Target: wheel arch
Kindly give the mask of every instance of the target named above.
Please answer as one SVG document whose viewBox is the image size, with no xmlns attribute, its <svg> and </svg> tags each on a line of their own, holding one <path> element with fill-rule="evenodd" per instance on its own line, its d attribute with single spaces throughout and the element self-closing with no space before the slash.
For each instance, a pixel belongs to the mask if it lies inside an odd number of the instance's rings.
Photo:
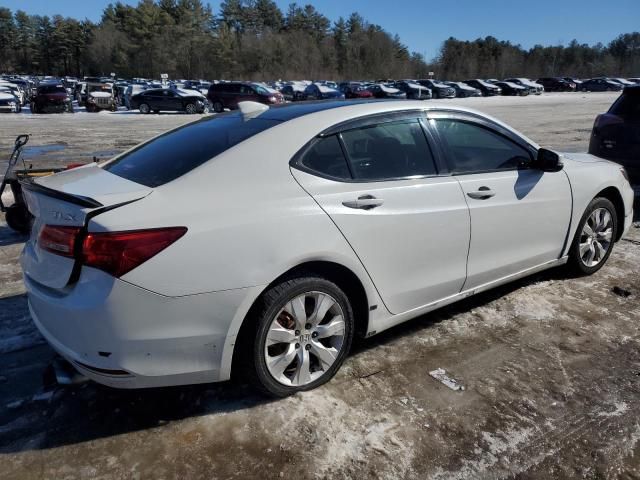
<svg viewBox="0 0 640 480">
<path fill-rule="evenodd" d="M 598 193 L 594 198 L 599 198 L 597 197 L 605 198 L 612 202 L 616 210 L 617 223 L 618 227 L 615 240 L 616 242 L 620 240 L 624 229 L 625 213 L 625 205 L 620 191 L 615 186 L 609 186 Z"/>
<path fill-rule="evenodd" d="M 351 302 L 354 314 L 355 330 L 355 335 L 359 337 L 365 337 L 369 327 L 369 299 L 364 285 L 360 278 L 349 268 L 341 264 L 325 260 L 317 260 L 301 263 L 289 269 L 263 288 L 256 297 L 243 319 L 234 342 L 230 368 L 231 377 L 241 364 L 240 357 L 245 351 L 241 346 L 248 344 L 246 340 L 254 330 L 256 326 L 255 312 L 261 307 L 261 301 L 264 293 L 274 286 L 287 279 L 316 275 L 326 279 L 334 283 L 343 290 Z"/>
</svg>

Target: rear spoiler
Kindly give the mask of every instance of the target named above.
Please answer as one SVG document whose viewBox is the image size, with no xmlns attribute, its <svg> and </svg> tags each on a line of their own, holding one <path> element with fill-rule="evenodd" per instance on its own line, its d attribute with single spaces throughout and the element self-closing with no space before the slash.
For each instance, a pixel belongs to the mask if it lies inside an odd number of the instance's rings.
<svg viewBox="0 0 640 480">
<path fill-rule="evenodd" d="M 40 193 L 50 197 L 54 198 L 86 208 L 96 208 L 101 207 L 104 205 L 91 198 L 83 196 L 71 194 L 46 187 L 40 184 L 35 183 L 32 179 L 26 178 L 28 179 L 23 179 L 19 182 L 23 189 L 36 193 Z"/>
</svg>

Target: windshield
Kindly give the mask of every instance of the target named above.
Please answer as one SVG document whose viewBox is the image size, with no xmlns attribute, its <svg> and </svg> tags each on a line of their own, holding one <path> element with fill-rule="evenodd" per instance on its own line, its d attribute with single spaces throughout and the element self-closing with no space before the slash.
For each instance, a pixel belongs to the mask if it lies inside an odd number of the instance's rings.
<svg viewBox="0 0 640 480">
<path fill-rule="evenodd" d="M 269 95 L 275 92 L 261 85 L 256 84 L 252 84 L 253 88 L 255 89 L 258 94 L 265 95 Z"/>
<path fill-rule="evenodd" d="M 104 165 L 104 169 L 118 176 L 149 187 L 156 187 L 167 183 L 185 174 L 232 147 L 257 134 L 280 123 L 279 120 L 255 118 L 245 120 L 240 113 L 210 117 L 168 132 L 140 146 L 128 153 Z"/>
<path fill-rule="evenodd" d="M 38 88 L 38 92 L 42 94 L 63 93 L 67 93 L 65 88 L 61 85 L 46 85 Z"/>
</svg>

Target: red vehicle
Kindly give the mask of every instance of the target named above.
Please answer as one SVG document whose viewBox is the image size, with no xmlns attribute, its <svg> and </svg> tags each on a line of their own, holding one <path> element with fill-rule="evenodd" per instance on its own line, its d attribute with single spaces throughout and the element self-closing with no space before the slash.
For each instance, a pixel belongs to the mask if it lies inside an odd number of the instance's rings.
<svg viewBox="0 0 640 480">
<path fill-rule="evenodd" d="M 215 112 L 221 112 L 226 108 L 233 110 L 238 108 L 238 103 L 244 101 L 252 101 L 267 104 L 276 104 L 285 103 L 285 97 L 279 92 L 257 83 L 226 82 L 224 83 L 212 84 L 209 88 L 207 97 L 212 107 Z"/>
<path fill-rule="evenodd" d="M 362 84 L 355 82 L 344 82 L 339 85 L 339 90 L 344 94 L 346 99 L 359 98 L 373 98 L 372 92 L 365 88 Z"/>
<path fill-rule="evenodd" d="M 32 113 L 61 113 L 66 112 L 73 113 L 73 105 L 72 100 L 64 86 L 61 84 L 52 84 L 39 85 L 35 95 L 32 97 L 30 107 Z"/>
</svg>

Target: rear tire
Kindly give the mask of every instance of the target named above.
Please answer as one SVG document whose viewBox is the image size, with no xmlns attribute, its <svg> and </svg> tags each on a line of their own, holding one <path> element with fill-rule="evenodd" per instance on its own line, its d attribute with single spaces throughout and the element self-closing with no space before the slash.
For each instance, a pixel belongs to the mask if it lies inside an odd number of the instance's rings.
<svg viewBox="0 0 640 480">
<path fill-rule="evenodd" d="M 248 319 L 248 324 L 239 344 L 240 351 L 238 361 L 244 364 L 245 373 L 253 386 L 272 397 L 285 397 L 300 391 L 311 390 L 329 381 L 341 366 L 351 347 L 354 329 L 354 317 L 352 308 L 346 295 L 337 285 L 324 278 L 313 276 L 306 276 L 286 280 L 271 288 L 264 293 Z"/>
<path fill-rule="evenodd" d="M 145 103 L 141 103 L 139 107 L 139 111 L 143 114 L 149 114 L 151 110 L 149 105 Z"/>
<path fill-rule="evenodd" d="M 222 103 L 218 101 L 215 101 L 213 104 L 213 108 L 216 113 L 222 113 L 224 110 Z"/>
<path fill-rule="evenodd" d="M 31 221 L 30 214 L 25 205 L 21 204 L 15 204 L 8 207 L 5 213 L 5 220 L 8 226 L 15 231 L 22 234 L 28 234 L 31 226 Z"/>
<path fill-rule="evenodd" d="M 596 197 L 588 206 L 579 223 L 570 249 L 568 265 L 573 272 L 579 275 L 589 275 L 593 274 L 603 267 L 611 254 L 618 230 L 616 209 L 612 202 L 606 198 Z"/>
</svg>

